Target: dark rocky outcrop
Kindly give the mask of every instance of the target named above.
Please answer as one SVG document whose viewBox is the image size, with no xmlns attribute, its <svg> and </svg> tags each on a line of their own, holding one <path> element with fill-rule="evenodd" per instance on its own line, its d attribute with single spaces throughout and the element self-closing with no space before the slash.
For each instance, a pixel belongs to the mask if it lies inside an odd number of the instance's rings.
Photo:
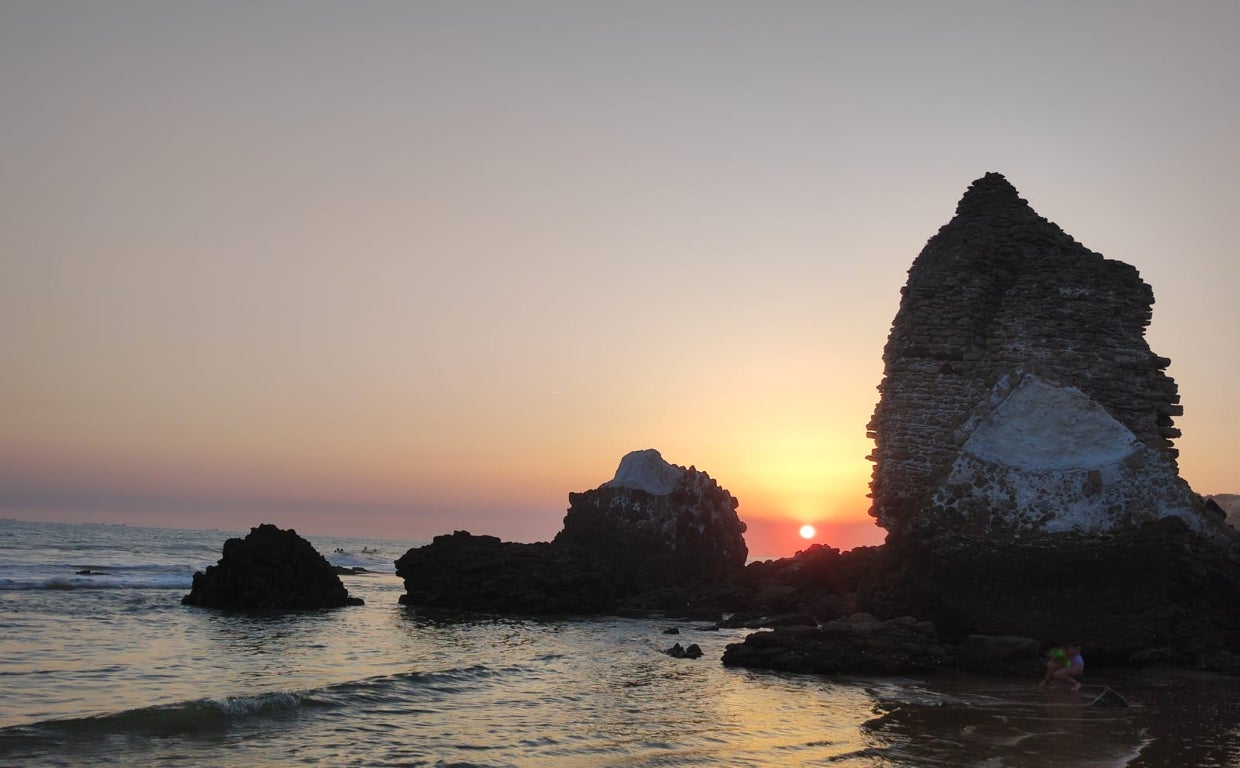
<svg viewBox="0 0 1240 768">
<path fill-rule="evenodd" d="M 634 594 L 695 580 L 735 577 L 745 565 L 747 549 L 743 535 L 746 527 L 737 514 L 738 501 L 704 472 L 667 463 L 655 449 L 632 452 L 623 458 L 614 478 L 591 491 L 569 494 L 570 505 L 555 543 L 592 560 L 607 571 L 609 580 L 622 593 Z"/>
<path fill-rule="evenodd" d="M 743 537 L 744 525 L 736 514 L 737 500 L 703 472 L 666 463 L 656 450 L 630 452 L 621 462 L 614 479 L 591 491 L 571 494 L 563 529 L 552 542 L 521 544 L 463 532 L 436 537 L 430 545 L 410 550 L 395 563 L 407 589 L 401 603 L 464 610 L 536 614 L 551 613 L 594 613 L 624 609 L 660 609 L 680 615 L 717 618 L 721 609 L 735 604 L 747 552 Z"/>
<path fill-rule="evenodd" d="M 475 536 L 463 530 L 449 535 L 436 536 L 430 545 L 410 550 L 396 562 L 396 571 L 405 581 L 406 593 L 399 598 L 402 604 L 471 611 L 528 614 L 573 614 L 602 612 L 612 606 L 615 596 L 602 571 L 587 560 L 547 542 L 529 544 L 506 542 L 492 536 Z"/>
<path fill-rule="evenodd" d="M 182 604 L 214 608 L 241 609 L 319 609 L 363 604 L 361 599 L 351 597 L 330 563 L 292 529 L 284 530 L 269 523 L 253 528 L 245 538 L 230 538 L 223 545 L 222 556 L 218 563 L 194 574 L 191 592 L 182 599 Z"/>
<path fill-rule="evenodd" d="M 665 652 L 670 656 L 674 658 L 696 659 L 702 656 L 703 652 L 699 645 L 694 642 L 686 647 L 682 647 L 680 643 L 676 643 L 669 649 Z"/>
<path fill-rule="evenodd" d="M 961 535 L 945 534 L 932 539 L 908 540 L 888 545 L 883 572 L 872 581 L 864 602 L 881 615 L 910 614 L 932 620 L 944 638 L 957 643 L 970 634 L 1006 634 L 1040 638 L 1072 638 L 1082 643 L 1092 664 L 1141 665 L 1160 661 L 1240 673 L 1240 566 L 1240 546 L 1203 537 L 1177 518 L 1166 518 L 1108 534 L 1056 534 L 1018 541 L 987 541 Z"/>
<path fill-rule="evenodd" d="M 947 650 L 939 643 L 933 624 L 906 617 L 881 621 L 867 614 L 855 614 L 849 617 L 834 620 L 818 626 L 791 626 L 751 634 L 743 642 L 728 645 L 721 659 L 725 665 L 803 673 L 832 674 L 902 674 L 933 669 L 943 662 Z"/>
</svg>

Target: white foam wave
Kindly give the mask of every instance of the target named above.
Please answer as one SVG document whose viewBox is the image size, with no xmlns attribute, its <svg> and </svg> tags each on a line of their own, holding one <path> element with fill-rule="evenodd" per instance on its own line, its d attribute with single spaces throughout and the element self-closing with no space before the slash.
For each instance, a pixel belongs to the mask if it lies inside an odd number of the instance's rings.
<svg viewBox="0 0 1240 768">
<path fill-rule="evenodd" d="M 192 576 L 187 574 L 149 574 L 116 576 L 90 575 L 57 576 L 38 578 L 0 578 L 0 591 L 47 590 L 70 591 L 75 590 L 126 589 L 175 589 L 188 590 L 192 585 Z"/>
</svg>

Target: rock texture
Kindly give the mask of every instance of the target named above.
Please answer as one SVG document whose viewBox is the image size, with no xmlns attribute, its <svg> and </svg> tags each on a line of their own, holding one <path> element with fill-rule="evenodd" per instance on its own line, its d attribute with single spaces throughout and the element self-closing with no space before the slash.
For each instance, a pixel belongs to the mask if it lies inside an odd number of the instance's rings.
<svg viewBox="0 0 1240 768">
<path fill-rule="evenodd" d="M 968 525 L 981 530 L 1019 531 L 1103 530 L 1173 515 L 1199 528 L 1203 504 L 1177 475 L 1174 418 L 1182 413 L 1175 382 L 1164 372 L 1170 361 L 1153 353 L 1144 339 L 1154 295 L 1133 267 L 1090 251 L 1032 210 L 1002 175 L 991 173 L 976 181 L 961 199 L 954 218 L 930 240 L 912 266 L 884 353 L 885 373 L 869 434 L 875 441 L 871 513 L 882 527 L 898 535 L 911 528 Z"/>
<path fill-rule="evenodd" d="M 269 523 L 253 528 L 245 538 L 229 538 L 223 545 L 222 556 L 218 563 L 194 574 L 191 592 L 182 599 L 182 604 L 216 608 L 241 609 L 310 609 L 362 605 L 362 599 L 350 597 L 333 566 L 304 539 L 291 529 L 283 530 Z"/>
<path fill-rule="evenodd" d="M 737 514 L 738 501 L 704 472 L 667 463 L 656 449 L 631 452 L 622 459 L 613 479 L 590 491 L 569 494 L 570 506 L 554 542 L 587 558 L 608 572 L 608 579 L 620 592 L 634 593 L 696 580 L 735 576 L 744 567 L 748 550 L 743 536 L 746 527 Z"/>
<path fill-rule="evenodd" d="M 1154 295 L 1132 267 L 1091 252 L 1034 212 L 1001 175 L 989 173 L 966 192 L 953 219 L 930 240 L 912 266 L 884 354 L 885 373 L 870 433 L 875 441 L 871 513 L 890 533 L 871 575 L 858 581 L 856 603 L 882 617 L 910 615 L 933 622 L 944 641 L 959 644 L 972 634 L 1074 639 L 1083 643 L 1091 663 L 1135 665 L 1164 661 L 1230 672 L 1240 671 L 1240 549 L 1236 535 L 1177 474 L 1174 417 L 1182 413 L 1175 384 L 1164 372 L 1170 361 L 1152 353 L 1144 339 Z"/>
<path fill-rule="evenodd" d="M 406 582 L 402 604 L 463 610 L 534 614 L 595 613 L 628 608 L 656 608 L 689 615 L 734 604 L 747 553 L 735 498 L 703 472 L 666 463 L 656 450 L 632 452 L 623 458 L 614 478 L 591 491 L 571 494 L 563 530 L 549 543 L 522 544 L 461 532 L 438 537 L 428 546 L 412 549 L 396 561 L 397 572 Z"/>
</svg>

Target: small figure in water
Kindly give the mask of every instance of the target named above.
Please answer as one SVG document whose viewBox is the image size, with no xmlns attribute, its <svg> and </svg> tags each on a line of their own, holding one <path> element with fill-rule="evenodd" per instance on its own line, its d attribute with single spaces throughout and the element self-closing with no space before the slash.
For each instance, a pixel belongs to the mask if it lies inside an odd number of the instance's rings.
<svg viewBox="0 0 1240 768">
<path fill-rule="evenodd" d="M 1081 684 L 1078 678 L 1083 674 L 1084 662 L 1079 644 L 1072 643 L 1062 647 L 1057 644 L 1053 644 L 1050 650 L 1046 673 L 1040 685 L 1045 687 L 1048 682 L 1057 682 L 1065 679 L 1070 685 L 1071 691 L 1080 690 Z"/>
</svg>

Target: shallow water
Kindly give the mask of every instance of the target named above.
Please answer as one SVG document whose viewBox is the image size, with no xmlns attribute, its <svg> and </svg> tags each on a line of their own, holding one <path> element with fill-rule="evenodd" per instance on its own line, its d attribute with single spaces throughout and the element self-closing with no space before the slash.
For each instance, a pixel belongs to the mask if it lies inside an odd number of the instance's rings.
<svg viewBox="0 0 1240 768">
<path fill-rule="evenodd" d="M 1040 690 L 1035 682 L 943 675 L 914 679 L 836 679 L 725 669 L 718 660 L 726 643 L 740 641 L 746 630 L 715 631 L 692 623 L 614 618 L 542 621 L 489 617 L 447 621 L 398 606 L 403 589 L 390 564 L 410 543 L 308 537 L 336 563 L 386 569 L 388 573 L 345 577 L 346 586 L 367 605 L 328 611 L 260 614 L 232 613 L 180 606 L 193 572 L 216 560 L 227 533 L 98 526 L 63 526 L 0 522 L 0 765 L 435 766 L 950 766 L 1240 766 L 1237 681 L 1182 673 L 1090 676 L 1085 694 Z M 1133 705 L 1125 710 L 1085 707 L 1105 683 L 1124 693 Z M 674 643 L 698 643 L 706 653 L 700 660 L 674 659 L 662 652 Z M 85 567 L 110 574 L 104 578 L 72 575 Z"/>
</svg>

